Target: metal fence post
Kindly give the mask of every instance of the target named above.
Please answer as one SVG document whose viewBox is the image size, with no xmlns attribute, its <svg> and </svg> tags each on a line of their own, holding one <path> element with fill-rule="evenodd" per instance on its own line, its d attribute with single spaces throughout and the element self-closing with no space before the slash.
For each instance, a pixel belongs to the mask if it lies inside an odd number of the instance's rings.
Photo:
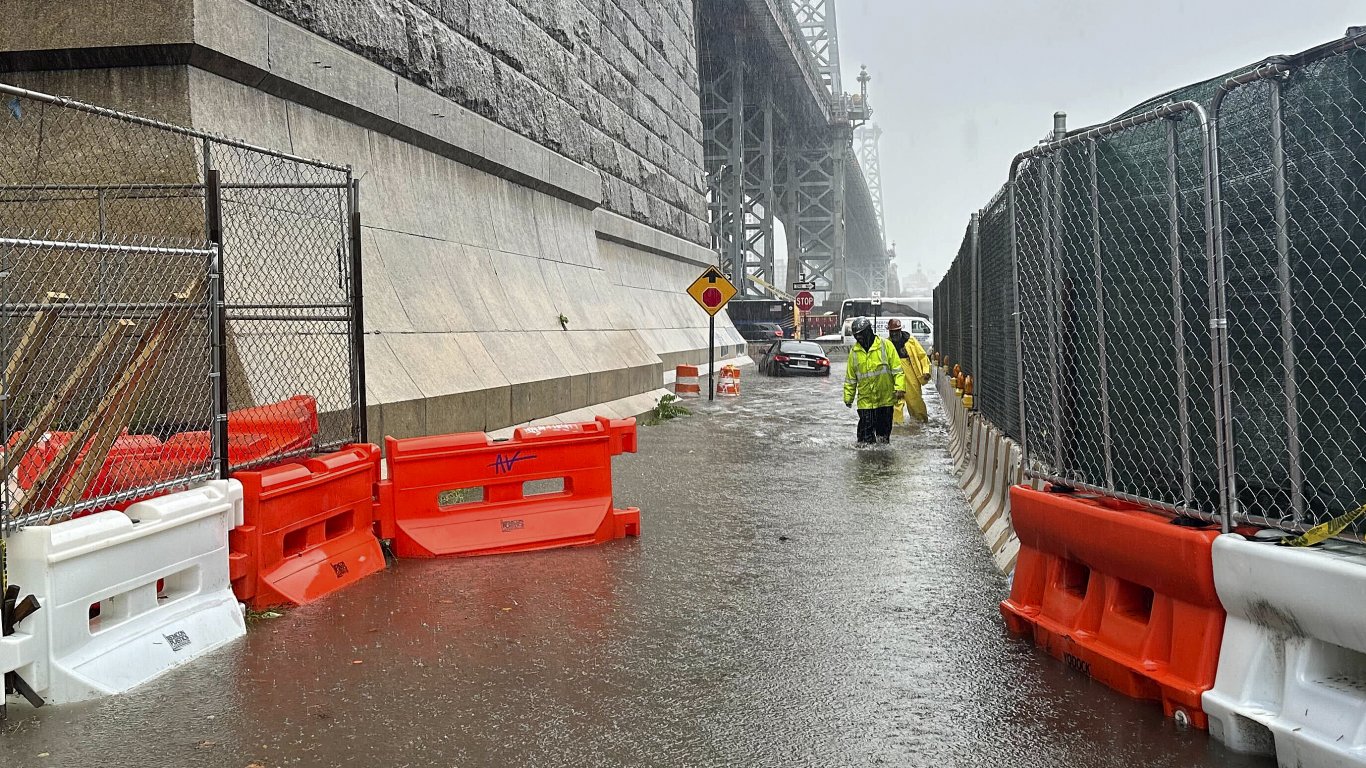
<svg viewBox="0 0 1366 768">
<path fill-rule="evenodd" d="M 1168 205 L 1170 262 L 1173 309 L 1172 313 L 1174 366 L 1176 386 L 1180 457 L 1182 476 L 1182 506 L 1189 506 L 1193 496 L 1193 484 L 1186 368 L 1181 238 L 1176 120 L 1173 116 L 1166 121 L 1167 156 L 1166 160 Z"/>
<path fill-rule="evenodd" d="M 366 392 L 363 275 L 362 240 L 362 215 L 360 209 L 359 180 L 351 177 L 348 171 L 348 199 L 350 230 L 350 296 L 352 376 L 353 398 L 356 410 L 356 420 L 354 432 L 356 442 L 363 443 L 368 442 L 368 408 Z"/>
<path fill-rule="evenodd" d="M 0 483 L 0 597 L 4 594 L 6 572 L 4 558 L 4 539 L 11 531 L 11 505 L 13 501 L 10 483 Z M 13 383 L 7 366 L 0 368 L 0 432 L 6 439 L 15 432 L 10 424 L 11 416 L 11 400 L 14 394 L 12 389 Z M 16 264 L 11 260 L 13 254 L 7 249 L 0 249 L 0 303 L 9 304 L 14 298 L 11 276 Z M 0 322 L 0 348 L 12 349 L 10 324 Z M 14 446 L 7 446 L 7 450 L 15 450 Z"/>
<path fill-rule="evenodd" d="M 1019 258 L 1016 213 L 1016 185 L 1013 178 L 1007 182 L 1007 196 L 1010 225 L 1009 244 L 1011 260 L 1012 280 L 1014 287 L 1012 313 L 1017 375 L 1016 389 L 1021 455 L 1021 468 L 1022 472 L 1028 468 L 1028 434 L 1026 414 L 1024 348 L 1022 343 Z"/>
<path fill-rule="evenodd" d="M 974 380 L 974 393 L 980 385 L 981 363 L 981 330 L 982 320 L 980 296 L 981 290 L 981 278 L 979 240 L 980 212 L 973 212 L 970 218 L 971 235 L 970 244 L 971 277 L 970 281 L 972 326 L 971 347 L 971 374 Z"/>
<path fill-rule="evenodd" d="M 1089 141 L 1089 177 L 1094 280 L 1095 284 L 1095 316 L 1097 339 L 1098 372 L 1101 418 L 1103 471 L 1105 488 L 1114 489 L 1112 446 L 1106 349 L 1106 330 L 1105 305 L 1098 169 L 1098 142 L 1093 139 Z"/>
<path fill-rule="evenodd" d="M 1227 533 L 1237 512 L 1231 405 L 1231 396 L 1228 385 L 1227 320 L 1224 311 L 1224 288 L 1221 183 L 1219 170 L 1218 107 L 1220 99 L 1216 95 L 1213 109 L 1208 118 L 1208 130 L 1204 139 L 1202 170 L 1206 187 L 1205 223 L 1206 231 L 1207 269 L 1211 355 L 1211 371 L 1214 394 L 1213 412 L 1222 530 Z"/>
<path fill-rule="evenodd" d="M 227 331 L 224 280 L 224 260 L 220 172 L 209 167 L 206 171 L 205 203 L 209 240 L 214 254 L 211 258 L 209 289 L 212 349 L 211 375 L 214 381 L 214 453 L 220 479 L 229 479 L 231 474 L 229 451 L 228 413 L 229 409 Z"/>
<path fill-rule="evenodd" d="M 1292 293 L 1287 212 L 1284 145 L 1281 94 L 1281 79 L 1277 78 L 1270 82 L 1270 124 L 1272 144 L 1272 173 L 1274 200 L 1275 243 L 1277 267 L 1285 408 L 1288 469 L 1293 517 L 1295 524 L 1303 523 L 1305 502 L 1300 461 L 1300 445 L 1294 329 L 1294 310 Z"/>
<path fill-rule="evenodd" d="M 1056 230 L 1061 224 L 1055 218 L 1057 213 L 1056 202 L 1058 184 L 1061 174 L 1054 175 L 1057 157 L 1045 158 L 1041 165 L 1042 184 L 1041 205 L 1044 216 L 1043 228 L 1046 258 L 1048 326 L 1049 330 L 1048 348 L 1050 389 L 1050 414 L 1053 445 L 1053 467 L 1056 474 L 1063 475 L 1060 383 L 1059 368 L 1060 364 L 1059 355 L 1061 311 L 1061 257 Z"/>
</svg>

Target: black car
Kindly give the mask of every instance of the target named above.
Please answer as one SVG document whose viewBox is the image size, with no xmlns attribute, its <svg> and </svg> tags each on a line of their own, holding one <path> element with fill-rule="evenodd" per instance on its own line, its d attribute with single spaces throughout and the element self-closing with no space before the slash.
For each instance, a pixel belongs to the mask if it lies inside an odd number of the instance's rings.
<svg viewBox="0 0 1366 768">
<path fill-rule="evenodd" d="M 823 348 L 817 343 L 805 341 L 783 340 L 773 344 L 762 357 L 759 370 L 769 375 L 779 376 L 792 375 L 809 375 L 830 376 L 830 362 Z"/>
<path fill-rule="evenodd" d="M 770 322 L 744 321 L 736 321 L 734 325 L 744 339 L 751 341 L 769 341 L 784 338 L 785 334 L 784 329 L 778 323 Z"/>
</svg>

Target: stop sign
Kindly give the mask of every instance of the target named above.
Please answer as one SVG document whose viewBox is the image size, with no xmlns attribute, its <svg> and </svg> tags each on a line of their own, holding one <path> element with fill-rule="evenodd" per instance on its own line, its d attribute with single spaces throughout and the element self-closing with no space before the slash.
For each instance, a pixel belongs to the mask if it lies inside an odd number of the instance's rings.
<svg viewBox="0 0 1366 768">
<path fill-rule="evenodd" d="M 707 308 L 715 307 L 723 303 L 723 294 L 718 288 L 708 288 L 703 292 L 702 297 L 703 302 Z"/>
<path fill-rule="evenodd" d="M 815 297 L 810 291 L 801 291 L 796 295 L 795 300 L 797 308 L 803 312 L 808 312 L 815 307 Z"/>
</svg>

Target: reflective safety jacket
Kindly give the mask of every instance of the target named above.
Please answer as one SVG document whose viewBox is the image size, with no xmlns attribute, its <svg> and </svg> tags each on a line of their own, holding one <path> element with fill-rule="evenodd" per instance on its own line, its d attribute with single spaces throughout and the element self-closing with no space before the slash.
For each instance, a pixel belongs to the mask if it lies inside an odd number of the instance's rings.
<svg viewBox="0 0 1366 768">
<path fill-rule="evenodd" d="M 894 392 L 907 390 L 904 371 L 894 345 L 887 339 L 878 336 L 868 351 L 856 342 L 852 345 L 847 364 L 844 388 L 844 402 L 848 404 L 857 401 L 856 408 L 867 409 L 893 406 L 896 401 Z"/>
</svg>

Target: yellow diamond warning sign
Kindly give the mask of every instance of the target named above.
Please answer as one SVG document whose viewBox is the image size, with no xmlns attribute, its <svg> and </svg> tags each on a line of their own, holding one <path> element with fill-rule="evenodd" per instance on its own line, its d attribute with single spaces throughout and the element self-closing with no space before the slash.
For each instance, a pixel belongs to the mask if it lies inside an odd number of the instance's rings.
<svg viewBox="0 0 1366 768">
<path fill-rule="evenodd" d="M 711 265 L 687 288 L 687 293 L 710 315 L 716 315 L 737 292 L 733 284 L 715 267 Z"/>
</svg>

